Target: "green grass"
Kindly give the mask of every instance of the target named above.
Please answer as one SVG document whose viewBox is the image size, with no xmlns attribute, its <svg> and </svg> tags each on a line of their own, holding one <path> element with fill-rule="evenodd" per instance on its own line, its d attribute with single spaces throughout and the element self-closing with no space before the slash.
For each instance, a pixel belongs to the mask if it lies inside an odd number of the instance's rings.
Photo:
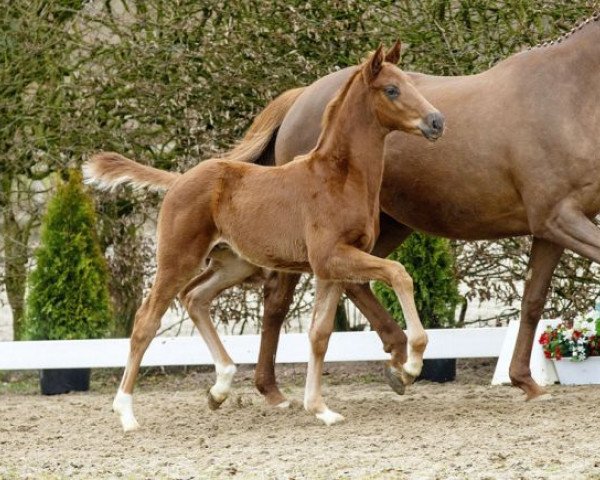
<svg viewBox="0 0 600 480">
<path fill-rule="evenodd" d="M 39 392 L 39 375 L 37 371 L 29 372 L 22 372 L 0 371 L 0 395 L 9 394 L 34 394 Z M 0 480 L 4 480 L 5 477 L 0 476 Z"/>
</svg>

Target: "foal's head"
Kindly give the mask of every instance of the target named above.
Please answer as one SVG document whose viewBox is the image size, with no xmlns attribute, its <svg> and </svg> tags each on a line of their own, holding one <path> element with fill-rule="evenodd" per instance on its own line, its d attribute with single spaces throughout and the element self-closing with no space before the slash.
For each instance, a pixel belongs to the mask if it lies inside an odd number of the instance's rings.
<svg viewBox="0 0 600 480">
<path fill-rule="evenodd" d="M 373 108 L 380 124 L 390 130 L 399 130 L 414 134 L 421 134 L 429 140 L 436 140 L 442 136 L 444 129 L 444 116 L 422 96 L 405 73 L 396 66 L 400 56 L 400 43 L 399 40 L 385 56 L 381 45 L 362 66 L 361 71 L 362 77 L 368 88 Z"/>
</svg>

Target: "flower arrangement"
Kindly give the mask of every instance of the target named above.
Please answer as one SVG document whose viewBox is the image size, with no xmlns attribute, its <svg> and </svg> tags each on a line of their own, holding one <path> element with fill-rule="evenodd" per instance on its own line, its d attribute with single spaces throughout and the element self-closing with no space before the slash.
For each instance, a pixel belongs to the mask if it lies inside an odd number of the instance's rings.
<svg viewBox="0 0 600 480">
<path fill-rule="evenodd" d="M 553 328 L 549 326 L 540 337 L 539 342 L 542 346 L 546 358 L 559 360 L 564 357 L 570 357 L 571 361 L 582 361 L 591 356 L 600 356 L 600 318 L 594 319 L 588 318 L 588 319 L 574 322 L 573 327 L 569 328 L 562 323 Z"/>
</svg>

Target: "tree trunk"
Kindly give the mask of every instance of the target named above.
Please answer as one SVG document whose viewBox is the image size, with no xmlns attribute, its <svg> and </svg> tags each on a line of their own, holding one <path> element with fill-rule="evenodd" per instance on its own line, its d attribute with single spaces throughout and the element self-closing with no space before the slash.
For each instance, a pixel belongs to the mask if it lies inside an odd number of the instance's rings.
<svg viewBox="0 0 600 480">
<path fill-rule="evenodd" d="M 0 203 L 3 207 L 3 237 L 5 250 L 4 255 L 5 284 L 8 300 L 13 316 L 13 340 L 19 340 L 23 338 L 24 330 L 25 295 L 27 278 L 28 244 L 31 227 L 28 223 L 25 227 L 20 227 L 14 212 L 10 207 L 9 199 L 12 185 L 12 178 L 6 174 L 2 180 L 2 199 Z"/>
<path fill-rule="evenodd" d="M 119 338 L 130 337 L 137 310 L 141 304 L 143 297 L 145 258 L 145 248 L 140 233 L 137 228 L 121 224 L 122 218 L 113 219 L 111 242 L 114 250 L 114 255 L 108 259 L 110 272 L 109 287 L 112 303 L 115 322 L 112 336 Z"/>
</svg>

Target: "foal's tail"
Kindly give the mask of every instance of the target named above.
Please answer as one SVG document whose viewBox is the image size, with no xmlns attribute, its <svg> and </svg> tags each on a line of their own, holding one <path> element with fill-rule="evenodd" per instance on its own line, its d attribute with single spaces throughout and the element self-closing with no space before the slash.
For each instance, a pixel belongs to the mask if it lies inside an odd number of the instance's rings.
<svg viewBox="0 0 600 480">
<path fill-rule="evenodd" d="M 113 189 L 120 185 L 130 183 L 136 188 L 149 188 L 157 190 L 168 190 L 181 174 L 158 169 L 140 164 L 117 153 L 111 152 L 103 152 L 92 156 L 90 160 L 83 165 L 83 172 L 86 183 L 90 183 L 101 189 Z M 299 95 L 303 92 L 304 88 L 296 88 L 285 92 L 270 103 L 264 109 L 255 119 L 241 141 L 220 158 L 228 160 L 248 162 L 256 162 L 265 151 L 289 110 Z"/>
<path fill-rule="evenodd" d="M 103 152 L 92 156 L 90 160 L 83 165 L 83 171 L 85 183 L 94 184 L 97 188 L 109 190 L 114 188 L 122 184 L 131 183 L 135 189 L 148 187 L 157 190 L 165 190 L 169 188 L 181 174 L 162 170 L 140 164 L 117 153 L 111 152 Z"/>
</svg>

